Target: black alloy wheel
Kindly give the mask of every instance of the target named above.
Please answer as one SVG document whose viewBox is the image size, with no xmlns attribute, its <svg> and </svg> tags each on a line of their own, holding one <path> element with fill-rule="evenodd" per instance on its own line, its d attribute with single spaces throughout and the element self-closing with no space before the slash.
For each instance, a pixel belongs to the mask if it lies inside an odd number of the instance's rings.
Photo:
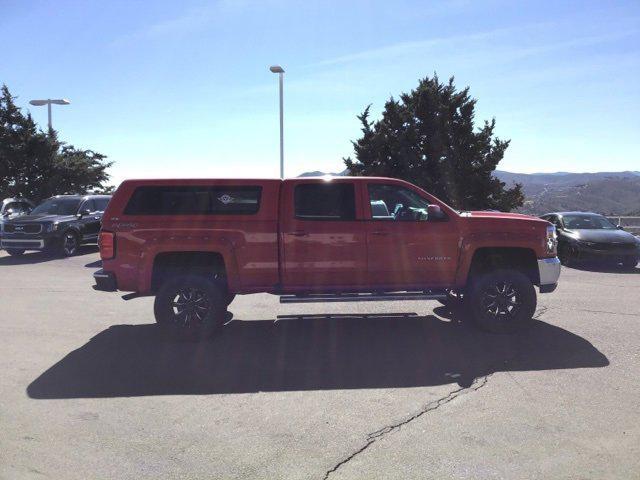
<svg viewBox="0 0 640 480">
<path fill-rule="evenodd" d="M 474 319 L 480 328 L 495 333 L 513 333 L 531 325 L 536 306 L 536 294 L 531 280 L 521 272 L 509 270 L 497 270 L 497 271 L 484 274 L 473 280 L 469 300 L 469 308 Z"/>
<path fill-rule="evenodd" d="M 522 306 L 522 297 L 521 293 L 514 284 L 508 281 L 498 281 L 487 286 L 482 293 L 482 305 L 483 309 L 482 314 L 494 320 L 508 321 L 517 316 Z"/>
<path fill-rule="evenodd" d="M 191 340 L 203 339 L 211 335 L 224 321 L 227 304 L 223 289 L 213 281 L 205 276 L 193 275 L 178 275 L 165 282 L 157 292 L 154 307 L 155 318 L 159 326 L 176 338 Z"/>
<path fill-rule="evenodd" d="M 437 299 L 437 301 L 446 307 L 451 308 L 462 306 L 464 299 L 464 294 L 459 291 L 448 289 L 446 291 L 446 297 Z"/>
<path fill-rule="evenodd" d="M 78 237 L 76 233 L 72 231 L 66 231 L 62 239 L 62 243 L 60 248 L 60 252 L 61 256 L 68 257 L 72 256 L 76 254 L 79 246 L 79 241 Z"/>
<path fill-rule="evenodd" d="M 202 325 L 211 313 L 211 299 L 207 291 L 194 287 L 185 287 L 176 291 L 174 298 L 171 304 L 173 315 L 173 320 L 175 324 L 181 327 L 198 327 Z"/>
</svg>

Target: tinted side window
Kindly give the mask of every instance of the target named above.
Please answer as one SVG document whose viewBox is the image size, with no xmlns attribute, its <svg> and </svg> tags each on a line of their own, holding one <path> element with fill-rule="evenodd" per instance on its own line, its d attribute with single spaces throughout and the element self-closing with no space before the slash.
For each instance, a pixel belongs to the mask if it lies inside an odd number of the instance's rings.
<svg viewBox="0 0 640 480">
<path fill-rule="evenodd" d="M 94 199 L 97 211 L 103 212 L 105 211 L 108 204 L 109 200 L 108 198 L 96 198 L 98 199 Z"/>
<path fill-rule="evenodd" d="M 429 202 L 410 189 L 395 185 L 377 184 L 369 184 L 368 187 L 372 218 L 378 220 L 426 221 L 428 218 L 428 210 Z"/>
<path fill-rule="evenodd" d="M 355 220 L 355 189 L 353 183 L 315 183 L 313 184 L 303 184 L 295 186 L 294 196 L 295 214 L 296 218 L 314 220 Z"/>
<path fill-rule="evenodd" d="M 79 211 L 83 211 L 87 210 L 90 212 L 95 212 L 96 210 L 94 200 L 90 199 L 84 202 L 81 206 L 79 210 Z"/>
<path fill-rule="evenodd" d="M 259 209 L 262 187 L 258 186 L 234 186 L 222 187 L 200 186 L 141 186 L 135 190 L 125 209 L 124 214 L 129 215 L 229 215 L 256 214 Z"/>
</svg>

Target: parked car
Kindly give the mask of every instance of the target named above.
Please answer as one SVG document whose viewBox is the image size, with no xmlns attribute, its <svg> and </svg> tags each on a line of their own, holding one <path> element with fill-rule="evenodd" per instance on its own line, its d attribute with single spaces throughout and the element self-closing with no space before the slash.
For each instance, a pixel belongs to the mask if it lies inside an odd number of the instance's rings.
<svg viewBox="0 0 640 480">
<path fill-rule="evenodd" d="M 48 199 L 44 201 L 27 214 L 18 216 L 4 222 L 2 228 L 1 247 L 11 255 L 21 255 L 27 250 L 51 251 L 62 256 L 69 256 L 74 255 L 81 244 L 96 242 L 103 213 L 111 196 L 99 195 L 60 195 Z"/>
<path fill-rule="evenodd" d="M 5 221 L 18 216 L 28 214 L 35 206 L 31 201 L 25 198 L 5 198 L 0 205 L 0 225 Z"/>
<path fill-rule="evenodd" d="M 0 240 L 2 236 L 2 225 L 5 221 L 15 217 L 29 213 L 35 206 L 31 201 L 23 198 L 5 198 L 0 205 Z"/>
<path fill-rule="evenodd" d="M 569 265 L 574 262 L 582 260 L 598 260 L 617 265 L 621 264 L 627 268 L 634 268 L 640 259 L 640 239 L 612 223 L 609 219 L 599 214 L 587 212 L 553 212 L 540 217 L 556 225 L 558 236 L 558 254 L 561 261 L 564 265 Z"/>
<path fill-rule="evenodd" d="M 130 180 L 120 185 L 105 213 L 99 242 L 103 268 L 94 274 L 97 290 L 120 290 L 155 296 L 154 312 L 157 323 L 174 333 L 201 338 L 212 332 L 225 318 L 226 308 L 236 295 L 263 292 L 281 295 L 282 303 L 417 299 L 438 299 L 468 306 L 479 326 L 492 331 L 512 332 L 531 323 L 536 306 L 535 284 L 543 294 L 555 290 L 561 267 L 556 256 L 555 227 L 541 219 L 518 214 L 456 211 L 418 187 L 397 179 L 336 177 L 280 180 Z"/>
<path fill-rule="evenodd" d="M 16 197 L 18 198 L 7 198 L 3 200 L 0 206 L 0 216 L 5 218 L 22 214 L 29 213 L 35 206 L 31 201 L 25 198 Z"/>
</svg>

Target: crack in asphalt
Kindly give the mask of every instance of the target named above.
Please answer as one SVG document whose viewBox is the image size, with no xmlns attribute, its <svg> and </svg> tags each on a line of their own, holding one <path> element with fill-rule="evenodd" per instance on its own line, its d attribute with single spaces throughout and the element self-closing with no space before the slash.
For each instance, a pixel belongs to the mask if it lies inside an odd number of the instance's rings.
<svg viewBox="0 0 640 480">
<path fill-rule="evenodd" d="M 488 382 L 489 377 L 494 374 L 489 374 L 475 380 L 469 387 L 461 387 L 450 392 L 445 396 L 429 403 L 421 410 L 399 422 L 382 428 L 367 435 L 365 444 L 361 447 L 342 460 L 325 473 L 323 480 L 327 480 L 331 474 L 335 472 L 354 458 L 366 450 L 378 440 L 388 434 L 398 430 L 402 427 L 426 414 L 435 410 L 462 395 L 470 392 L 474 392 L 484 387 Z"/>
<path fill-rule="evenodd" d="M 549 307 L 547 306 L 540 306 L 533 316 L 532 319 L 536 320 L 540 320 L 540 319 L 549 309 Z"/>
<path fill-rule="evenodd" d="M 592 313 L 609 314 L 614 315 L 631 316 L 638 317 L 638 314 L 632 313 L 614 312 L 608 311 L 604 311 L 585 309 L 575 309 L 575 310 L 584 312 L 588 313 Z"/>
</svg>

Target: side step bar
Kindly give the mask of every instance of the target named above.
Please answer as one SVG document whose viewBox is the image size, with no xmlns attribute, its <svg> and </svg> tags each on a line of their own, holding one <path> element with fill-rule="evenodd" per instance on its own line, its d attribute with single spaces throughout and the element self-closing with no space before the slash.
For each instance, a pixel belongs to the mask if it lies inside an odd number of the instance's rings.
<svg viewBox="0 0 640 480">
<path fill-rule="evenodd" d="M 400 292 L 378 293 L 350 293 L 328 294 L 289 295 L 280 295 L 280 304 L 297 303 L 312 303 L 335 302 L 384 301 L 431 300 L 445 299 L 447 297 L 446 293 L 440 292 L 430 292 L 417 291 L 413 292 Z"/>
</svg>

